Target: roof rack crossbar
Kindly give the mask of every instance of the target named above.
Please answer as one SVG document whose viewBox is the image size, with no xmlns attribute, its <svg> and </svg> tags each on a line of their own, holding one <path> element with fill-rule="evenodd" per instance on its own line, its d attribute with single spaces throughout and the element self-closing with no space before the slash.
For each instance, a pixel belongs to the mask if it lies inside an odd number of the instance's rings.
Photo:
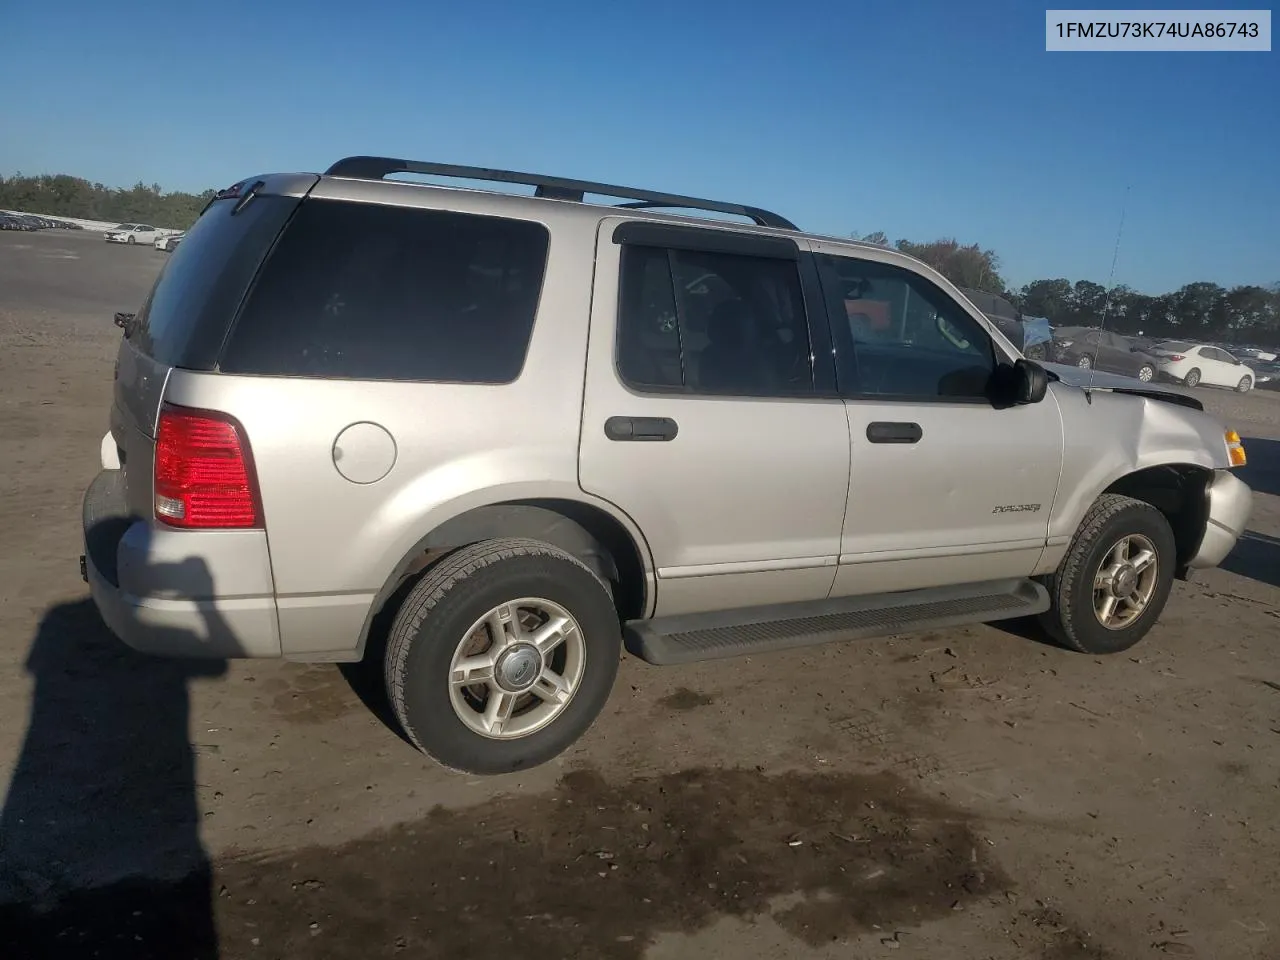
<svg viewBox="0 0 1280 960">
<path fill-rule="evenodd" d="M 326 176 L 380 180 L 398 172 L 450 178 L 509 183 L 536 186 L 536 197 L 583 202 L 587 193 L 635 201 L 618 205 L 629 208 L 659 207 L 703 210 L 747 217 L 758 225 L 797 231 L 797 226 L 782 216 L 757 207 L 586 181 L 486 168 L 369 156 L 354 156 L 339 160 L 325 171 Z"/>
</svg>

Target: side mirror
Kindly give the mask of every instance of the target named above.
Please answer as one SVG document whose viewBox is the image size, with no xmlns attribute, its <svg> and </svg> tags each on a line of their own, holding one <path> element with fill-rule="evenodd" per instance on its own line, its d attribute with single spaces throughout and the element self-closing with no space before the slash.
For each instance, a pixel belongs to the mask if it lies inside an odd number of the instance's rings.
<svg viewBox="0 0 1280 960">
<path fill-rule="evenodd" d="M 1020 404 L 1037 403 L 1042 401 L 1046 397 L 1048 386 L 1048 372 L 1036 362 L 1023 358 L 1018 358 L 1014 364 L 1015 377 L 1016 402 Z"/>
</svg>

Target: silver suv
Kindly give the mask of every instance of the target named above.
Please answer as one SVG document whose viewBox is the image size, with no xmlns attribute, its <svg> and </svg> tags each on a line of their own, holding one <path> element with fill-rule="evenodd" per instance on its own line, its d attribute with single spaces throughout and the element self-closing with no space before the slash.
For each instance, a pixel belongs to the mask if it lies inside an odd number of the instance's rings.
<svg viewBox="0 0 1280 960">
<path fill-rule="evenodd" d="M 479 773 L 510 771 L 548 761 L 584 734 L 608 698 L 623 647 L 653 664 L 675 664 L 847 639 L 1036 615 L 1063 646 L 1096 655 L 1128 649 L 1156 623 L 1175 579 L 1222 561 L 1246 525 L 1252 493 L 1231 471 L 1246 461 L 1238 436 L 1204 412 L 1199 401 L 1134 380 L 1098 377 L 1092 390 L 1022 356 L 969 300 L 937 272 L 891 248 L 805 234 L 780 216 L 757 208 L 536 175 L 356 156 L 323 173 L 255 176 L 217 194 L 168 261 L 137 315 L 125 313 L 101 472 L 84 495 L 85 576 L 106 624 L 131 647 L 165 656 L 350 661 L 376 655 L 397 717 L 416 746 L 448 767 Z M 397 181 L 403 173 L 534 186 L 534 196 Z"/>
</svg>

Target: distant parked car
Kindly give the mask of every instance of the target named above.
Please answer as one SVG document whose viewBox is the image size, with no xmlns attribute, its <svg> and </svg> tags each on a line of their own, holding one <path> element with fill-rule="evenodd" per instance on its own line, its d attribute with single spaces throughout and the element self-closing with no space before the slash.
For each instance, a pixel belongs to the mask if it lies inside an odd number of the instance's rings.
<svg viewBox="0 0 1280 960">
<path fill-rule="evenodd" d="M 144 224 L 123 223 L 105 233 L 104 238 L 107 242 L 123 243 L 132 245 L 141 243 L 154 244 L 159 232 L 156 227 Z"/>
<path fill-rule="evenodd" d="M 1083 327 L 1063 327 L 1055 329 L 1050 354 L 1054 362 L 1133 377 L 1144 382 L 1152 382 L 1159 368 L 1157 358 L 1136 348 L 1126 337 L 1105 330 Z"/>
<path fill-rule="evenodd" d="M 1237 348 L 1233 351 L 1235 355 L 1247 361 L 1273 363 L 1277 361 L 1278 357 L 1276 352 L 1261 347 L 1243 346 Z"/>
<path fill-rule="evenodd" d="M 42 227 L 33 219 L 20 214 L 4 213 L 0 215 L 0 230 L 30 232 L 38 231 Z"/>
<path fill-rule="evenodd" d="M 1028 358 L 1040 360 L 1047 358 L 1047 345 L 1050 338 L 1050 327 L 1047 318 L 1027 317 L 1006 298 L 977 289 L 961 287 L 961 291 L 991 322 L 995 324 L 1006 338 Z"/>
<path fill-rule="evenodd" d="M 179 232 L 161 236 L 156 239 L 154 243 L 155 249 L 160 251 L 169 252 L 176 248 L 185 237 L 185 232 Z"/>
<path fill-rule="evenodd" d="M 1162 375 L 1193 388 L 1201 384 L 1223 387 L 1229 387 L 1243 393 L 1252 389 L 1257 379 L 1254 370 L 1220 347 L 1206 344 L 1196 344 L 1180 341 L 1166 341 L 1154 348 Z"/>
<path fill-rule="evenodd" d="M 1255 386 L 1260 389 L 1275 390 L 1280 390 L 1280 361 L 1273 360 L 1256 364 L 1254 368 L 1255 374 Z"/>
</svg>

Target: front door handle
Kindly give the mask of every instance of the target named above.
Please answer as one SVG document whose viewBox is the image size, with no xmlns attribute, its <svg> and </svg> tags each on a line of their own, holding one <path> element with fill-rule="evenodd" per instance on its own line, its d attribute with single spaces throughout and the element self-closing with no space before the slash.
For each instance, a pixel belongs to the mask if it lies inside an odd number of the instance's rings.
<svg viewBox="0 0 1280 960">
<path fill-rule="evenodd" d="M 910 422 L 871 422 L 866 429 L 866 435 L 869 442 L 874 443 L 916 443 L 922 438 L 922 428 L 918 423 Z"/>
<path fill-rule="evenodd" d="M 613 441 L 669 441 L 675 438 L 678 432 L 678 425 L 673 419 L 662 417 L 637 417 L 615 416 L 607 419 L 604 426 L 606 437 Z"/>
</svg>

